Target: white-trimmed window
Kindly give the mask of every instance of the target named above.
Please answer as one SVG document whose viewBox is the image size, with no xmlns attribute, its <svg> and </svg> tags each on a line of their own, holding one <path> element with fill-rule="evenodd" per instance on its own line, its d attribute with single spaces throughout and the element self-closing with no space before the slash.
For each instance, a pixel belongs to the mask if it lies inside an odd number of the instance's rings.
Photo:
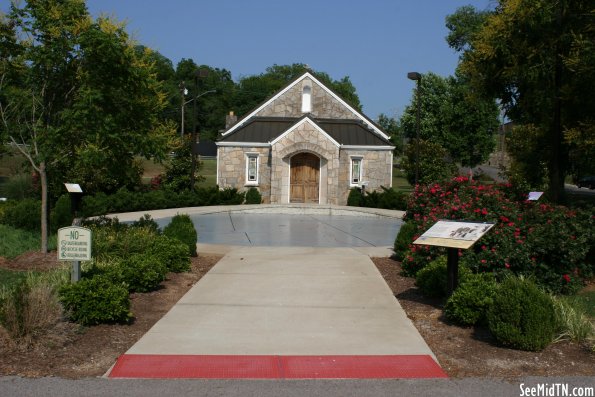
<svg viewBox="0 0 595 397">
<path fill-rule="evenodd" d="M 311 100 L 311 87 L 307 85 L 303 87 L 302 98 L 302 113 L 309 113 L 312 111 Z"/>
<path fill-rule="evenodd" d="M 361 185 L 362 178 L 363 172 L 363 157 L 359 156 L 360 157 L 351 157 L 350 176 L 350 186 L 357 186 Z"/>
<path fill-rule="evenodd" d="M 246 185 L 258 185 L 259 165 L 259 153 L 246 153 Z"/>
</svg>

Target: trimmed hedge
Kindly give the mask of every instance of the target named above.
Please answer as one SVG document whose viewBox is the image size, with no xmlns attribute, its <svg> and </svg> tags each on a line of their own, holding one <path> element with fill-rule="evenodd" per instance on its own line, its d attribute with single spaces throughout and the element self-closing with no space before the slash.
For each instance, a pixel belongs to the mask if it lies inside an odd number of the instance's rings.
<svg viewBox="0 0 595 397">
<path fill-rule="evenodd" d="M 215 205 L 232 205 L 243 204 L 245 197 L 245 192 L 240 192 L 234 188 L 227 188 L 220 190 L 217 186 L 208 188 L 198 188 L 194 191 L 186 190 L 180 192 L 171 190 L 156 190 L 145 192 L 131 192 L 124 188 L 118 190 L 115 194 L 108 196 L 102 192 L 92 196 L 84 196 L 82 202 L 82 212 L 83 216 L 88 217 L 102 215 L 110 213 L 140 211 L 157 209 Z"/>
<path fill-rule="evenodd" d="M 487 312 L 491 306 L 497 291 L 498 286 L 492 274 L 485 273 L 483 274 L 471 274 L 467 275 L 463 283 L 458 287 L 447 301 L 444 310 L 445 318 L 462 325 L 471 325 L 487 323 Z"/>
<path fill-rule="evenodd" d="M 77 283 L 73 284 L 67 284 L 60 289 L 60 299 L 70 319 L 83 325 L 95 325 L 103 323 L 121 323 L 128 322 L 132 317 L 130 310 L 130 301 L 128 289 L 125 284 L 115 284 L 108 277 L 102 276 L 94 276 L 96 277 L 83 279 Z"/>
<path fill-rule="evenodd" d="M 406 222 L 401 225 L 398 234 L 395 240 L 394 247 L 394 258 L 399 261 L 402 261 L 409 249 L 410 244 L 414 239 L 414 237 L 417 232 L 417 227 L 414 223 L 410 222 Z"/>
<path fill-rule="evenodd" d="M 253 187 L 249 188 L 245 195 L 245 204 L 261 204 L 262 200 L 261 194 L 260 193 L 257 188 Z"/>
<path fill-rule="evenodd" d="M 513 277 L 509 277 L 501 283 L 487 316 L 490 331 L 501 345 L 518 349 L 532 351 L 539 351 L 545 348 L 552 342 L 558 327 L 553 303 L 551 297 L 541 290 L 530 280 Z"/>
<path fill-rule="evenodd" d="M 163 233 L 164 235 L 182 242 L 186 245 L 191 256 L 197 256 L 196 245 L 198 237 L 196 230 L 192 221 L 188 215 L 177 214 L 177 215 L 173 217 L 171 222 L 164 228 Z"/>
<path fill-rule="evenodd" d="M 151 255 L 156 258 L 162 263 L 166 265 L 169 271 L 178 273 L 190 271 L 191 263 L 188 250 L 188 246 L 184 243 L 176 239 L 165 236 L 158 236 L 149 248 L 147 254 Z"/>
<path fill-rule="evenodd" d="M 366 191 L 363 195 L 360 188 L 352 188 L 349 193 L 347 204 L 348 206 L 352 206 L 398 210 L 405 210 L 407 207 L 407 203 L 409 195 L 406 193 L 397 191 L 392 188 L 388 188 L 381 186 L 381 192 L 377 191 Z"/>
<path fill-rule="evenodd" d="M 432 298 L 442 298 L 447 296 L 447 281 L 448 277 L 447 270 L 447 256 L 440 256 L 424 268 L 417 273 L 415 283 L 416 285 L 424 296 Z M 470 272 L 462 263 L 459 263 L 458 273 L 459 283 L 460 284 L 464 283 Z"/>
</svg>

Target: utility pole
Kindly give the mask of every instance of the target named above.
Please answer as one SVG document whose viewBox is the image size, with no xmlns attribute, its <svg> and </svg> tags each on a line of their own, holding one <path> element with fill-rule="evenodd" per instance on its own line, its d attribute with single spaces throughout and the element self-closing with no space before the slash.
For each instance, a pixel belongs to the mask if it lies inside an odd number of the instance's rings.
<svg viewBox="0 0 595 397">
<path fill-rule="evenodd" d="M 419 150 L 420 120 L 421 98 L 421 83 L 422 75 L 417 72 L 408 72 L 407 77 L 411 80 L 416 81 L 417 97 L 416 125 L 416 142 L 415 153 L 416 151 L 415 160 L 415 185 L 419 184 L 418 183 L 419 177 Z"/>
<path fill-rule="evenodd" d="M 179 85 L 179 86 L 181 93 L 181 123 L 180 136 L 183 140 L 185 129 L 184 125 L 185 123 L 185 96 L 188 92 L 188 91 L 185 86 L 185 82 L 183 80 Z"/>
</svg>

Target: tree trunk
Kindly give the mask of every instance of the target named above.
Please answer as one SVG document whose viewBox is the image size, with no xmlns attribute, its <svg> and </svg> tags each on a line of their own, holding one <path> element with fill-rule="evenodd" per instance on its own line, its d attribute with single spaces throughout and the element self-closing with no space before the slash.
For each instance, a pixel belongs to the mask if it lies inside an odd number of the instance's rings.
<svg viewBox="0 0 595 397">
<path fill-rule="evenodd" d="M 564 147 L 563 136 L 563 130 L 561 116 L 562 105 L 561 100 L 562 75 L 563 71 L 562 58 L 562 51 L 560 47 L 560 39 L 556 43 L 554 78 L 554 112 L 551 127 L 551 150 L 549 162 L 549 189 L 550 199 L 556 203 L 563 203 L 565 200 L 565 188 L 564 183 L 566 174 L 567 162 L 567 152 Z M 560 4 L 557 11 L 557 27 L 561 38 L 563 33 L 562 26 L 562 9 Z"/>
<path fill-rule="evenodd" d="M 47 217 L 48 195 L 48 188 L 46 166 L 45 162 L 41 161 L 39 168 L 39 171 L 41 187 L 41 253 L 48 253 L 48 222 Z"/>
</svg>

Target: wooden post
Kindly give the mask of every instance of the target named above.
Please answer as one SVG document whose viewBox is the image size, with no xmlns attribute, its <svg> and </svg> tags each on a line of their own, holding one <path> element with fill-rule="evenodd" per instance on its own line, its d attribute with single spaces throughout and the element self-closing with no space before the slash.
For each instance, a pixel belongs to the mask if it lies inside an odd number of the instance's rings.
<svg viewBox="0 0 595 397">
<path fill-rule="evenodd" d="M 450 297 L 458 285 L 458 265 L 459 259 L 458 252 L 458 248 L 448 248 L 447 251 L 447 296 Z"/>
</svg>

